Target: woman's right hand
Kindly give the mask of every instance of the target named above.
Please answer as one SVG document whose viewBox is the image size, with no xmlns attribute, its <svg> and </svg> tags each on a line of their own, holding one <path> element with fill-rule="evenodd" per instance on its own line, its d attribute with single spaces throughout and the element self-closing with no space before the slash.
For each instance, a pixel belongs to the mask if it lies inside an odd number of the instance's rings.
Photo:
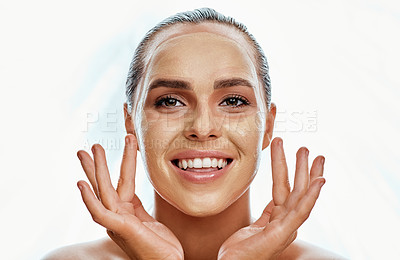
<svg viewBox="0 0 400 260">
<path fill-rule="evenodd" d="M 93 192 L 87 182 L 80 180 L 77 185 L 81 191 L 82 198 L 94 221 L 107 229 L 107 233 L 114 242 L 132 259 L 184 259 L 182 246 L 174 234 L 164 225 L 157 221 L 145 211 L 139 199 L 135 194 L 136 157 L 137 155 L 137 142 L 134 135 L 128 134 L 125 138 L 125 147 L 121 167 L 120 177 L 116 191 L 112 185 L 106 161 L 105 152 L 101 145 L 97 144 L 93 145 L 92 149 L 94 161 L 87 152 L 80 150 L 77 155 L 81 162 L 83 168 L 93 188 Z"/>
</svg>

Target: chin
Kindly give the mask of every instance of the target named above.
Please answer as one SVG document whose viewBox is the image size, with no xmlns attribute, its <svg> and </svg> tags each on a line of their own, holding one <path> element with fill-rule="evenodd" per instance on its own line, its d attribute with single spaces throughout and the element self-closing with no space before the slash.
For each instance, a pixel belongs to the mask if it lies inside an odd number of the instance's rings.
<svg viewBox="0 0 400 260">
<path fill-rule="evenodd" d="M 227 196 L 227 192 L 218 192 L 216 193 L 212 193 L 204 194 L 200 195 L 195 193 L 190 194 L 186 194 L 180 198 L 175 198 L 172 200 L 167 200 L 168 202 L 180 211 L 187 215 L 195 217 L 208 217 L 216 215 L 222 212 L 238 200 L 240 196 L 238 196 L 233 193 L 229 196 Z"/>
<path fill-rule="evenodd" d="M 180 209 L 182 212 L 188 215 L 195 217 L 208 217 L 216 215 L 220 213 L 226 209 L 228 206 L 229 208 L 229 203 L 208 203 L 207 201 L 200 203 L 191 203 L 187 205 L 183 205 L 186 207 Z"/>
</svg>

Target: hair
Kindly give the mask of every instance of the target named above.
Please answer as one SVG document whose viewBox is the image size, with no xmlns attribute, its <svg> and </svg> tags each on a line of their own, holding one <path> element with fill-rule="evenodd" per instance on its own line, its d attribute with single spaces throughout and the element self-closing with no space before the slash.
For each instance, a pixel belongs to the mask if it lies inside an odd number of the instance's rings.
<svg viewBox="0 0 400 260">
<path fill-rule="evenodd" d="M 271 99 L 271 85 L 269 73 L 269 68 L 267 59 L 261 47 L 256 40 L 253 35 L 248 32 L 247 28 L 244 24 L 237 22 L 234 18 L 225 16 L 211 8 L 201 8 L 190 11 L 178 13 L 167 18 L 148 31 L 136 49 L 130 66 L 126 83 L 126 93 L 128 109 L 128 112 L 131 113 L 134 94 L 144 74 L 145 63 L 145 59 L 148 47 L 158 33 L 163 30 L 177 24 L 198 24 L 204 22 L 213 22 L 229 26 L 235 28 L 246 36 L 255 53 L 257 65 L 257 70 L 258 76 L 264 87 L 265 91 L 266 102 L 268 110 L 270 109 Z"/>
</svg>

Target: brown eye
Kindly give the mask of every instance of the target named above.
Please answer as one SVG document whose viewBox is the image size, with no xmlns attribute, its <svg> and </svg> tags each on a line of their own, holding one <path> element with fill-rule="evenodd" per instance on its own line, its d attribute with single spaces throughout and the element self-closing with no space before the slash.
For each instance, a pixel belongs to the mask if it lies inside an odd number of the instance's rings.
<svg viewBox="0 0 400 260">
<path fill-rule="evenodd" d="M 223 106 L 228 106 L 234 108 L 238 108 L 249 105 L 250 103 L 247 99 L 241 96 L 237 95 L 229 97 L 228 97 L 219 105 L 226 104 Z"/>
<path fill-rule="evenodd" d="M 227 105 L 237 106 L 237 104 L 239 100 L 235 98 L 228 98 L 226 104 L 227 102 Z"/>
<path fill-rule="evenodd" d="M 175 107 L 184 106 L 182 102 L 181 103 L 178 99 L 168 96 L 167 97 L 163 97 L 157 100 L 154 105 L 157 107 L 168 107 L 170 108 Z"/>
<path fill-rule="evenodd" d="M 166 106 L 174 106 L 176 104 L 176 100 L 174 99 L 167 99 L 165 102 Z"/>
</svg>

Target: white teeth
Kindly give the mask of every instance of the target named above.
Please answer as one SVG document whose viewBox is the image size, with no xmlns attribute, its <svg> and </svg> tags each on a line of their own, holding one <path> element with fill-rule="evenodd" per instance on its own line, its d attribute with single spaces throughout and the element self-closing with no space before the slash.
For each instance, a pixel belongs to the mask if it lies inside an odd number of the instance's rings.
<svg viewBox="0 0 400 260">
<path fill-rule="evenodd" d="M 194 168 L 202 168 L 202 160 L 199 158 L 195 158 L 193 162 L 193 164 Z"/>
<path fill-rule="evenodd" d="M 220 159 L 218 162 L 218 167 L 221 168 L 222 168 L 223 164 L 223 159 Z"/>
<path fill-rule="evenodd" d="M 192 160 L 188 160 L 188 166 L 189 168 L 193 168 L 193 161 Z"/>
<path fill-rule="evenodd" d="M 213 158 L 211 164 L 212 167 L 217 167 L 218 165 L 218 160 L 215 158 Z"/>
<path fill-rule="evenodd" d="M 182 160 L 182 164 L 184 169 L 186 169 L 188 165 L 186 160 Z"/>
<path fill-rule="evenodd" d="M 178 167 L 182 169 L 193 168 L 203 168 L 216 167 L 223 168 L 228 164 L 226 159 L 220 159 L 206 157 L 206 158 L 183 159 L 178 160 Z"/>
<path fill-rule="evenodd" d="M 211 159 L 209 158 L 204 158 L 202 162 L 202 167 L 205 168 L 211 167 Z"/>
</svg>

